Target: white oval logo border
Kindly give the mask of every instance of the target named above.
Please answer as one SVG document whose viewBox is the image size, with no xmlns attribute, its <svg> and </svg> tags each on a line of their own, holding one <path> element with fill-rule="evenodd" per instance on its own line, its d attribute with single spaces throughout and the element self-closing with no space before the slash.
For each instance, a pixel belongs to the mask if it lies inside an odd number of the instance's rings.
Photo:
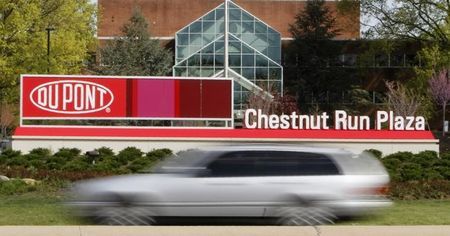
<svg viewBox="0 0 450 236">
<path fill-rule="evenodd" d="M 111 90 L 103 85 L 88 81 L 66 80 L 62 80 L 58 81 L 54 81 L 45 83 L 38 86 L 34 88 L 31 92 L 29 97 L 32 104 L 39 108 L 40 109 L 50 112 L 61 114 L 85 114 L 97 112 L 105 109 L 109 107 L 113 102 L 115 97 Z M 45 107 L 41 106 L 34 101 L 33 96 L 37 89 L 50 85 L 55 84 L 63 84 L 66 83 L 70 83 L 87 84 L 96 86 L 100 87 L 104 89 L 111 95 L 111 99 L 108 104 L 105 105 L 99 108 L 93 110 L 81 111 L 63 111 L 50 109 Z"/>
</svg>

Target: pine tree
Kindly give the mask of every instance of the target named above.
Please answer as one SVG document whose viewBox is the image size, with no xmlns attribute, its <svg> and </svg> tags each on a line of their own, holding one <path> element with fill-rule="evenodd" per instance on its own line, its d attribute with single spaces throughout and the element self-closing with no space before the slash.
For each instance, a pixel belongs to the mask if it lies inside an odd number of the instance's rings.
<svg viewBox="0 0 450 236">
<path fill-rule="evenodd" d="M 336 26 L 336 21 L 330 10 L 325 4 L 325 0 L 308 0 L 305 9 L 297 14 L 294 24 L 290 25 L 290 31 L 294 39 L 290 45 L 286 57 L 287 63 L 285 79 L 287 87 L 291 89 L 291 93 L 297 94 L 300 109 L 305 112 L 312 112 L 316 109 L 325 110 L 332 108 L 320 105 L 326 101 L 327 91 L 332 91 L 335 93 L 350 87 L 348 78 L 345 78 L 347 71 L 335 68 L 334 63 L 340 53 L 340 47 L 339 43 L 333 40 L 338 36 L 340 31 Z"/>
<path fill-rule="evenodd" d="M 325 0 L 308 0 L 306 6 L 305 10 L 299 13 L 295 18 L 296 22 L 292 25 L 290 25 L 290 30 L 295 40 L 329 40 L 334 38 L 338 35 L 340 30 L 336 28 L 336 22 L 335 18 L 331 14 L 329 8 L 325 6 Z"/>
<path fill-rule="evenodd" d="M 124 25 L 122 29 L 123 36 L 115 40 L 102 49 L 100 58 L 101 64 L 97 69 L 99 74 L 112 75 L 143 75 L 150 76 L 167 75 L 171 70 L 173 56 L 171 52 L 161 46 L 159 41 L 151 38 L 148 29 L 148 24 L 145 18 L 139 10 L 135 9 L 132 16 L 127 24 Z"/>
</svg>

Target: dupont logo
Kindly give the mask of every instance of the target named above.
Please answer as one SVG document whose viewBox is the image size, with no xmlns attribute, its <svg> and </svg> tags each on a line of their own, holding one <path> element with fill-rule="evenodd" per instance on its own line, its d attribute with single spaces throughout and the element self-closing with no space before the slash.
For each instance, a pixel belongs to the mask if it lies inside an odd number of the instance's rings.
<svg viewBox="0 0 450 236">
<path fill-rule="evenodd" d="M 110 106 L 114 100 L 114 96 L 111 90 L 102 85 L 96 83 L 85 81 L 64 80 L 60 81 L 50 82 L 40 85 L 32 90 L 30 96 L 31 101 L 36 107 L 50 112 L 66 114 L 81 114 L 92 113 L 104 110 L 110 113 Z"/>
</svg>

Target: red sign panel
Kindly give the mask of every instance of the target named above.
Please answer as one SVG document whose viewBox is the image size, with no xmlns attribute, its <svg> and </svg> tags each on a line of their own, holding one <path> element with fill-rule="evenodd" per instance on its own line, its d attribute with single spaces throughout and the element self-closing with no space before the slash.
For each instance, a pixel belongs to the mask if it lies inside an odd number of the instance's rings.
<svg viewBox="0 0 450 236">
<path fill-rule="evenodd" d="M 145 77 L 141 78 L 129 77 L 64 76 L 40 76 L 34 75 L 30 76 L 24 75 L 22 79 L 21 97 L 22 101 L 22 118 L 59 118 L 63 119 L 76 117 L 85 118 L 137 118 L 150 119 L 154 118 L 161 119 L 183 118 L 206 119 L 232 119 L 231 97 L 232 81 L 223 79 L 199 78 L 155 77 Z"/>
<path fill-rule="evenodd" d="M 22 80 L 22 117 L 122 117 L 126 116 L 126 79 L 120 79 L 76 78 L 78 79 L 46 77 L 33 77 L 27 78 L 23 77 L 27 79 Z"/>
</svg>

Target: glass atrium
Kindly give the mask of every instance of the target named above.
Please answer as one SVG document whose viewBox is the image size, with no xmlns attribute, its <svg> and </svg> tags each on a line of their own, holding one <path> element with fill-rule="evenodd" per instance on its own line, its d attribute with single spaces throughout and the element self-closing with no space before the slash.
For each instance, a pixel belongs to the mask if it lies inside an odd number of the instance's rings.
<svg viewBox="0 0 450 236">
<path fill-rule="evenodd" d="M 225 4 L 228 3 L 228 77 L 234 78 L 234 110 L 245 110 L 249 92 L 262 89 L 272 93 L 282 93 L 283 81 L 283 75 L 281 63 L 281 39 L 279 33 L 263 22 L 231 1 L 226 1 L 200 18 L 193 22 L 176 33 L 176 61 L 173 71 L 173 76 L 202 77 L 225 77 L 225 70 L 225 27 Z"/>
</svg>

